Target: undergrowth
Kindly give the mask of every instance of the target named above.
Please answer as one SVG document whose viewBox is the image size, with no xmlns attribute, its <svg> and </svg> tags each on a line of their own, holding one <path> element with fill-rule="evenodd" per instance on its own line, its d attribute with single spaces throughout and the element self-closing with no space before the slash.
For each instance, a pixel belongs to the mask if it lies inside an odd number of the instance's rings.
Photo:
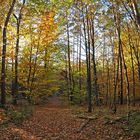
<svg viewBox="0 0 140 140">
<path fill-rule="evenodd" d="M 7 124 L 11 122 L 12 123 L 17 124 L 15 125 L 20 125 L 23 121 L 31 117 L 33 113 L 33 109 L 32 106 L 21 106 L 17 108 L 11 107 L 7 108 L 5 112 L 6 118 L 7 118 L 4 122 L 3 124 Z"/>
<path fill-rule="evenodd" d="M 127 133 L 134 136 L 139 138 L 140 136 L 140 112 L 136 112 L 134 113 L 130 116 L 130 117 L 128 122 L 124 129 L 125 129 Z"/>
</svg>

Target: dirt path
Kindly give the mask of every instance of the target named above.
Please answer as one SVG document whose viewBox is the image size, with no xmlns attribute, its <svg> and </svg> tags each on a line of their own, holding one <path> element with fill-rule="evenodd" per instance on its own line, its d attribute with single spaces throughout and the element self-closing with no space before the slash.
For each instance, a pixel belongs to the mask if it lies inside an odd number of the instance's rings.
<svg viewBox="0 0 140 140">
<path fill-rule="evenodd" d="M 12 124 L 9 126 L 0 130 L 0 140 L 135 140 L 132 138 L 128 138 L 124 133 L 120 126 L 113 124 L 109 126 L 110 125 L 104 125 L 101 119 L 94 121 L 96 120 L 90 121 L 91 122 L 87 125 L 86 125 L 82 131 L 78 132 L 79 128 L 88 120 L 78 118 L 72 113 L 71 109 L 70 109 L 62 104 L 58 97 L 54 97 L 53 99 L 49 100 L 49 103 L 44 107 L 36 107 L 35 110 L 33 117 L 23 123 L 22 126 L 16 126 Z"/>
</svg>

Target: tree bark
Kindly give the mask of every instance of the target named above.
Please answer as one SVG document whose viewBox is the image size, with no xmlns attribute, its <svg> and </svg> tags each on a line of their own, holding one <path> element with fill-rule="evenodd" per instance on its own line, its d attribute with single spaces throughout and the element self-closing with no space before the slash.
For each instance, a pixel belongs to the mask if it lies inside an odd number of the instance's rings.
<svg viewBox="0 0 140 140">
<path fill-rule="evenodd" d="M 69 86 L 69 97 L 71 102 L 73 100 L 73 96 L 72 98 L 73 95 L 72 90 L 72 81 L 71 68 L 71 60 L 70 56 L 71 58 L 70 52 L 71 54 L 70 47 L 70 42 L 69 38 L 70 40 L 69 29 L 69 25 L 67 22 L 67 35 L 68 43 L 67 41 L 68 45 L 67 43 L 68 47 L 67 51 L 68 55 L 68 72 Z"/>
<path fill-rule="evenodd" d="M 88 48 L 87 39 L 86 26 L 85 19 L 84 15 L 85 17 L 84 12 L 84 8 L 82 8 L 83 21 L 84 31 L 85 44 L 86 54 L 86 63 L 87 77 L 87 92 L 88 100 L 87 98 L 88 102 L 88 112 L 92 112 L 92 108 L 91 97 L 90 99 L 91 95 L 91 76 L 90 73 L 91 75 L 89 68 L 90 70 L 89 65 L 89 55 L 88 57 L 89 53 L 88 50 L 89 52 Z"/>
<path fill-rule="evenodd" d="M 81 51 L 82 47 L 81 44 L 82 46 L 81 41 L 81 31 L 80 33 L 80 39 L 79 52 L 79 87 L 80 101 L 80 105 L 81 103 L 81 97 L 82 83 L 82 78 L 81 71 L 82 73 L 81 64 Z M 81 30 L 81 28 L 79 29 Z"/>
<path fill-rule="evenodd" d="M 96 65 L 95 50 L 95 43 L 94 45 L 95 42 L 94 35 L 95 37 L 94 32 L 94 20 L 93 22 L 94 18 L 90 19 L 92 20 L 91 23 L 91 28 L 92 32 L 91 30 L 92 34 L 91 38 L 92 42 L 92 53 L 93 57 L 92 55 L 93 69 L 93 85 L 94 91 L 93 89 L 96 99 L 96 104 L 98 107 L 99 103 L 99 101 L 98 97 L 99 99 L 98 86 L 97 71 Z"/>
<path fill-rule="evenodd" d="M 22 16 L 22 11 L 24 7 L 25 3 L 25 0 L 23 0 L 22 6 L 19 13 L 18 18 L 14 13 L 14 16 L 17 21 L 17 31 L 16 35 L 17 35 L 16 41 L 15 54 L 15 78 L 14 82 L 13 97 L 13 104 L 17 105 L 15 104 L 17 104 L 16 97 L 18 93 L 18 88 L 19 84 L 18 79 L 19 78 L 18 75 L 18 60 L 19 50 L 19 46 L 20 34 L 19 36 L 20 32 L 20 27 Z"/>
<path fill-rule="evenodd" d="M 3 37 L 3 42 L 2 57 L 2 61 L 1 76 L 1 104 L 4 106 L 6 102 L 6 90 L 5 92 L 6 88 L 5 90 L 6 84 L 6 79 L 5 81 L 6 75 L 5 67 L 6 59 L 6 53 L 7 39 L 7 28 L 10 18 L 11 15 L 15 4 L 16 2 L 16 0 L 13 0 L 7 15 L 6 18 L 5 22 L 4 22 Z"/>
<path fill-rule="evenodd" d="M 131 43 L 130 34 L 129 26 L 127 24 L 128 33 L 128 37 L 130 50 L 131 62 L 132 72 L 133 86 L 133 91 L 132 89 L 133 95 L 133 104 L 135 107 L 135 92 L 136 92 L 135 88 L 136 84 L 135 77 L 135 71 L 134 64 L 133 51 L 132 49 L 133 47 Z"/>
</svg>

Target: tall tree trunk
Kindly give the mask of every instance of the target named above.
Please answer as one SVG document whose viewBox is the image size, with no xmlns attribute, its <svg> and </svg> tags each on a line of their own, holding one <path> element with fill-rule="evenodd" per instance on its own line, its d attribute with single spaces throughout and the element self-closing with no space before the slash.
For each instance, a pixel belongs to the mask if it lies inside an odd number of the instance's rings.
<svg viewBox="0 0 140 140">
<path fill-rule="evenodd" d="M 106 91 L 106 99 L 107 99 L 108 94 L 107 96 L 108 91 L 107 93 L 106 90 L 105 91 L 106 87 L 105 84 L 106 86 L 105 74 L 104 76 L 105 72 L 105 55 L 106 49 L 105 40 L 106 42 L 105 33 L 103 36 L 103 50 L 102 54 L 103 52 L 102 57 L 102 84 L 101 82 L 102 88 L 101 93 L 104 94 Z M 104 101 L 107 103 L 106 101 L 108 100 Z M 107 84 L 107 86 L 108 86 L 108 85 Z"/>
<path fill-rule="evenodd" d="M 115 70 L 115 63 L 114 63 L 114 97 L 113 97 L 113 112 L 116 113 L 117 110 L 117 106 L 116 106 L 116 93 L 117 93 L 118 77 L 119 77 L 119 60 L 121 60 L 119 59 L 119 53 L 117 57 L 117 69 Z M 115 62 L 115 61 L 114 62 Z"/>
<path fill-rule="evenodd" d="M 133 44 L 132 47 L 132 48 L 134 52 L 136 58 L 137 64 L 138 73 L 139 83 L 140 81 L 140 58 L 138 48 L 138 46 L 136 47 L 135 48 Z"/>
<path fill-rule="evenodd" d="M 117 9 L 113 9 L 114 19 L 115 24 L 116 28 L 118 43 L 118 51 L 117 66 L 116 77 L 115 81 L 114 90 L 114 113 L 116 113 L 116 108 L 117 110 L 116 105 L 116 95 L 118 82 L 119 76 L 119 67 L 120 65 L 121 80 L 121 94 L 120 92 L 121 98 L 121 104 L 123 101 L 123 83 L 122 79 L 123 81 L 122 76 L 122 55 L 121 50 L 122 52 L 121 40 L 121 36 L 119 35 L 121 35 L 120 20 L 120 16 L 118 12 L 118 7 L 115 8 Z"/>
<path fill-rule="evenodd" d="M 129 27 L 127 24 L 128 33 L 128 37 L 130 50 L 131 62 L 132 72 L 133 86 L 133 91 L 132 89 L 133 95 L 133 104 L 135 107 L 135 92 L 136 92 L 135 88 L 136 84 L 135 77 L 135 71 L 134 64 L 133 51 L 132 49 L 133 47 L 131 43 L 131 40 Z"/>
<path fill-rule="evenodd" d="M 47 72 L 47 63 L 48 65 L 47 61 L 48 63 L 47 59 L 47 55 L 48 51 L 47 53 L 47 48 L 45 48 L 44 59 L 44 68 Z"/>
<path fill-rule="evenodd" d="M 36 50 L 36 52 L 34 60 L 33 72 L 31 80 L 30 89 L 30 96 L 32 93 L 34 81 L 35 76 L 37 67 L 38 56 L 40 43 L 40 34 L 39 32 L 38 42 Z"/>
<path fill-rule="evenodd" d="M 91 95 L 91 79 L 89 67 L 89 55 L 88 57 L 89 53 L 87 41 L 86 25 L 85 21 L 84 8 L 82 8 L 83 19 L 84 33 L 85 42 L 86 56 L 86 63 L 87 77 L 87 92 L 88 100 L 87 98 L 88 102 L 88 112 L 92 112 L 92 108 L 91 97 L 90 99 Z"/>
<path fill-rule="evenodd" d="M 2 61 L 1 76 L 1 104 L 4 106 L 6 102 L 6 93 L 5 89 L 6 83 L 5 78 L 6 78 L 5 63 L 6 59 L 5 61 L 6 57 L 6 53 L 7 39 L 7 28 L 9 21 L 11 15 L 15 4 L 16 2 L 16 0 L 13 0 L 7 15 L 6 18 L 5 22 L 4 22 L 3 37 L 3 42 L 2 57 Z"/>
<path fill-rule="evenodd" d="M 119 52 L 120 66 L 120 85 L 121 83 L 120 88 L 120 103 L 122 106 L 123 102 L 123 70 L 122 59 L 121 46 L 121 42 L 119 42 Z M 120 38 L 120 35 L 119 36 Z M 119 40 L 120 40 L 120 39 L 119 38 Z"/>
<path fill-rule="evenodd" d="M 74 77 L 75 69 L 75 45 L 74 47 L 75 42 L 75 38 L 73 38 L 73 42 L 72 55 L 73 58 L 72 59 L 73 63 L 72 61 L 71 73 L 72 87 L 71 101 L 73 101 L 73 100 L 74 94 L 73 96 L 75 89 L 75 81 Z"/>
<path fill-rule="evenodd" d="M 127 67 L 125 61 L 123 50 L 122 46 L 121 48 L 122 56 L 124 68 L 125 74 L 126 88 L 127 102 L 127 115 L 129 121 L 130 113 L 130 88 L 129 83 L 128 72 Z"/>
<path fill-rule="evenodd" d="M 29 63 L 29 68 L 27 80 L 27 85 L 29 89 L 30 86 L 30 81 L 32 69 L 32 55 L 33 47 L 31 46 L 30 50 Z"/>
<path fill-rule="evenodd" d="M 30 37 L 31 41 L 31 45 L 30 48 L 31 46 L 30 51 L 29 62 L 29 66 L 27 80 L 27 85 L 29 92 L 31 87 L 30 84 L 31 77 L 32 69 L 32 57 L 33 49 L 32 38 L 32 34 Z M 32 96 L 28 95 L 28 102 L 31 103 L 31 97 Z"/>
<path fill-rule="evenodd" d="M 124 2 L 122 2 L 125 9 L 129 14 L 130 17 L 135 26 L 135 27 L 138 32 L 139 38 L 140 40 L 140 12 L 138 6 L 139 2 L 138 4 L 138 0 L 127 0 L 127 3 L 129 3 L 129 8 L 128 8 L 126 3 Z M 137 46 L 133 47 L 134 53 L 136 57 L 138 69 L 139 85 L 140 83 L 140 56 L 139 49 L 139 45 L 135 45 Z M 129 9 L 130 7 L 131 11 Z"/>
<path fill-rule="evenodd" d="M 92 51 L 93 57 L 92 55 L 93 69 L 93 85 L 94 91 L 93 89 L 96 99 L 96 104 L 98 107 L 99 103 L 99 95 L 98 88 L 98 84 L 97 80 L 98 82 L 97 75 L 96 61 L 95 54 L 95 43 L 94 45 L 95 41 L 94 36 L 95 36 L 94 31 L 94 18 L 93 16 L 91 23 L 92 37 L 91 35 L 92 45 Z"/>
<path fill-rule="evenodd" d="M 115 13 L 117 14 L 114 13 L 115 25 L 116 23 L 116 29 L 118 40 L 118 51 L 119 59 L 119 63 L 120 67 L 119 65 L 120 71 L 120 93 L 119 94 L 120 98 L 119 96 L 120 100 L 119 99 L 121 105 L 122 103 L 123 105 L 123 67 L 122 60 L 122 56 L 121 49 L 122 51 L 121 38 L 121 32 L 120 21 L 120 17 L 119 13 Z"/>
<path fill-rule="evenodd" d="M 86 8 L 86 14 L 87 20 L 86 18 L 87 24 L 87 34 L 88 46 L 87 50 L 88 48 L 88 52 L 86 53 L 88 53 L 87 58 L 88 56 L 88 81 L 91 89 L 91 51 L 90 53 L 91 48 L 91 44 L 90 40 L 91 40 L 90 30 L 90 26 L 89 19 L 90 21 L 89 16 L 89 15 L 87 7 Z M 91 106 L 92 108 L 92 94 L 90 91 L 90 94 L 88 96 L 89 103 Z"/>
<path fill-rule="evenodd" d="M 65 88 L 68 90 L 66 90 L 68 94 L 67 95 L 68 101 L 69 99 L 69 79 L 68 66 L 68 62 L 67 51 L 65 51 L 65 59 L 66 63 L 65 64 L 66 78 L 66 83 L 67 87 Z"/>
<path fill-rule="evenodd" d="M 71 54 L 70 45 L 70 39 L 69 41 L 70 37 L 69 30 L 69 25 L 67 22 L 67 35 L 68 43 L 67 41 L 68 45 L 68 51 L 67 49 L 68 57 L 68 73 L 69 77 L 68 75 L 69 79 L 69 93 L 70 101 L 74 100 L 73 99 L 73 98 L 72 95 L 73 97 L 72 88 L 72 79 L 71 75 L 72 77 L 71 72 L 71 60 L 70 56 L 71 58 L 70 52 Z"/>
<path fill-rule="evenodd" d="M 11 95 L 14 96 L 14 47 L 12 47 L 12 69 L 11 67 L 12 73 L 12 80 L 11 91 Z M 13 44 L 13 46 L 14 46 L 14 45 Z"/>
<path fill-rule="evenodd" d="M 14 13 L 14 16 L 17 21 L 17 31 L 16 36 L 17 36 L 16 40 L 15 55 L 15 79 L 14 83 L 13 98 L 13 104 L 17 104 L 16 97 L 18 93 L 18 85 L 19 87 L 18 80 L 18 60 L 19 50 L 19 46 L 20 34 L 19 36 L 20 32 L 20 27 L 22 16 L 22 11 L 24 7 L 25 3 L 25 0 L 23 0 L 23 3 L 19 13 L 18 18 Z"/>
<path fill-rule="evenodd" d="M 81 64 L 81 51 L 82 47 L 81 40 L 81 31 L 80 33 L 80 39 L 79 52 L 79 87 L 80 101 L 80 105 L 81 103 L 81 97 L 82 83 L 82 78 L 81 71 L 82 73 Z M 81 30 L 81 28 L 79 29 Z"/>
<path fill-rule="evenodd" d="M 130 7 L 133 13 L 135 20 L 136 23 L 140 31 L 140 14 L 138 6 L 138 0 L 128 0 L 131 4 L 130 3 Z"/>
<path fill-rule="evenodd" d="M 110 71 L 109 64 L 109 60 L 107 60 L 107 79 L 106 84 L 107 84 L 106 97 L 106 105 L 108 105 L 108 103 L 111 104 L 111 100 L 110 87 Z"/>
</svg>

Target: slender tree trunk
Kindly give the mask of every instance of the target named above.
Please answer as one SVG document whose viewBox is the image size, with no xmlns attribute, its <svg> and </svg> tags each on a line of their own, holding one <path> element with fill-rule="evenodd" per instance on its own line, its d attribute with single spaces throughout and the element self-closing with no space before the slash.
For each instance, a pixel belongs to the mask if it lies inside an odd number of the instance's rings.
<svg viewBox="0 0 140 140">
<path fill-rule="evenodd" d="M 85 14 L 84 16 L 84 11 L 82 8 L 83 19 L 84 33 L 85 42 L 86 56 L 86 63 L 87 77 L 87 92 L 88 100 L 87 98 L 88 102 L 88 112 L 92 112 L 92 108 L 91 97 L 90 99 L 91 95 L 91 80 L 90 77 L 91 79 L 90 75 L 89 71 L 90 73 L 89 66 L 89 55 L 88 57 L 89 53 L 88 51 L 90 50 L 88 50 L 87 37 L 86 29 L 85 16 L 84 18 Z"/>
<path fill-rule="evenodd" d="M 6 93 L 5 89 L 6 83 L 5 78 L 6 78 L 5 63 L 6 59 L 5 61 L 6 57 L 6 53 L 7 39 L 7 28 L 9 21 L 11 15 L 15 4 L 16 2 L 16 0 L 13 0 L 7 15 L 6 18 L 5 22 L 4 22 L 3 37 L 3 42 L 2 57 L 2 61 L 1 76 L 1 104 L 4 106 L 6 102 Z"/>
<path fill-rule="evenodd" d="M 91 41 L 90 30 L 90 26 L 89 28 L 90 25 L 88 16 L 89 16 L 88 10 L 86 6 L 86 14 L 87 20 L 86 18 L 87 24 L 87 34 L 88 46 L 87 50 L 88 50 L 87 54 L 88 52 L 87 58 L 88 56 L 88 80 L 90 87 L 90 91 L 91 89 L 91 51 L 90 53 L 91 48 L 91 44 L 90 39 Z M 90 92 L 89 96 L 88 94 L 89 106 L 90 104 L 92 108 L 92 93 Z"/>
<path fill-rule="evenodd" d="M 133 85 L 133 91 L 132 89 L 133 95 L 133 104 L 135 107 L 135 92 L 136 92 L 135 88 L 136 84 L 135 77 L 135 72 L 134 63 L 133 52 L 131 43 L 130 36 L 129 26 L 127 24 L 128 32 L 128 37 L 130 50 L 131 60 L 132 73 Z"/>
<path fill-rule="evenodd" d="M 67 99 L 68 98 L 69 101 L 69 78 L 67 77 L 69 77 L 68 68 L 68 64 L 67 51 L 65 51 L 65 59 L 66 63 L 65 67 L 66 75 L 66 82 L 67 88 L 65 89 L 68 89 L 68 90 L 66 90 L 68 94 L 66 95 L 68 95 Z"/>
<path fill-rule="evenodd" d="M 103 54 L 102 54 L 102 83 L 101 84 L 102 85 L 102 89 L 101 92 L 103 94 L 105 93 L 106 94 L 106 100 L 108 96 L 107 93 L 105 89 L 106 89 L 106 86 L 105 86 L 106 85 L 106 80 L 105 80 L 105 52 L 106 52 L 105 40 L 106 41 L 105 34 L 103 35 L 103 52 L 102 52 Z M 105 101 L 107 105 L 107 102 L 106 102 L 107 100 Z M 107 85 L 107 86 L 109 86 Z M 106 92 L 106 93 L 105 92 Z"/>
<path fill-rule="evenodd" d="M 111 103 L 111 99 L 110 90 L 110 71 L 109 64 L 109 60 L 107 60 L 107 79 L 106 84 L 107 84 L 106 97 L 106 105 L 108 105 L 108 103 Z"/>
<path fill-rule="evenodd" d="M 37 47 L 35 56 L 34 61 L 33 74 L 32 75 L 30 87 L 30 96 L 32 94 L 33 86 L 35 76 L 37 67 L 38 56 L 40 43 L 40 34 L 39 34 Z"/>
<path fill-rule="evenodd" d="M 128 72 L 127 68 L 124 57 L 123 48 L 121 47 L 122 56 L 124 68 L 125 74 L 126 88 L 127 102 L 127 115 L 129 121 L 130 113 L 130 88 L 129 83 Z"/>
<path fill-rule="evenodd" d="M 120 98 L 119 96 L 120 100 L 119 99 L 121 106 L 123 103 L 123 67 L 122 60 L 122 56 L 121 49 L 122 51 L 121 38 L 121 33 L 120 20 L 120 16 L 117 12 L 117 14 L 113 16 L 115 16 L 116 29 L 118 38 L 118 51 L 119 59 L 120 59 L 119 63 L 120 67 L 119 65 L 120 69 L 120 92 L 119 94 Z"/>
<path fill-rule="evenodd" d="M 95 54 L 95 43 L 94 45 L 95 42 L 94 35 L 95 37 L 94 32 L 94 23 L 93 19 L 94 21 L 94 17 L 91 22 L 91 26 L 92 28 L 91 27 L 92 33 L 91 39 L 92 41 L 92 49 L 93 57 L 92 55 L 93 69 L 93 85 L 94 91 L 93 89 L 96 99 L 96 104 L 98 107 L 99 103 L 99 95 L 98 88 L 98 84 L 97 80 L 98 82 L 97 75 L 96 61 Z"/>
<path fill-rule="evenodd" d="M 120 103 L 122 106 L 123 102 L 123 68 L 122 61 L 122 57 L 121 53 L 122 55 L 121 50 L 121 45 L 119 41 L 119 52 L 120 66 L 120 85 L 121 83 L 120 88 Z"/>
<path fill-rule="evenodd" d="M 72 53 L 73 51 L 72 56 L 73 57 L 72 60 L 73 60 L 71 70 L 71 74 L 72 86 L 71 84 L 72 88 L 71 101 L 73 101 L 74 94 L 73 96 L 75 89 L 75 81 L 74 77 L 75 69 L 75 45 L 74 47 L 75 42 L 75 38 L 73 38 L 73 48 L 71 49 L 73 49 Z"/>
<path fill-rule="evenodd" d="M 131 6 L 130 7 L 133 13 L 135 20 L 137 27 L 138 25 L 139 31 L 140 29 L 140 14 L 138 6 L 138 0 L 128 0 L 131 2 Z"/>
<path fill-rule="evenodd" d="M 30 51 L 29 62 L 29 66 L 27 80 L 27 85 L 29 92 L 31 87 L 30 83 L 32 70 L 32 57 L 33 49 L 32 38 L 32 34 L 31 36 L 31 46 Z M 28 95 L 28 102 L 31 103 L 31 97 L 32 96 Z"/>
<path fill-rule="evenodd" d="M 81 51 L 82 47 L 81 44 L 82 46 L 81 41 L 81 31 L 80 34 L 80 39 L 79 52 L 79 87 L 80 101 L 80 105 L 81 103 L 81 97 L 82 83 L 82 78 L 81 71 L 82 73 L 81 69 L 82 71 L 81 66 Z"/>
<path fill-rule="evenodd" d="M 28 73 L 27 82 L 28 87 L 30 87 L 30 81 L 32 69 L 32 53 L 33 47 L 31 46 L 30 50 L 29 63 L 29 69 Z"/>
<path fill-rule="evenodd" d="M 16 97 L 18 93 L 18 84 L 19 86 L 18 81 L 18 60 L 19 50 L 19 46 L 20 34 L 19 36 L 20 32 L 20 27 L 22 16 L 22 11 L 25 4 L 25 0 L 23 0 L 23 3 L 19 13 L 18 18 L 14 13 L 14 16 L 17 21 L 17 31 L 16 35 L 17 35 L 16 41 L 15 54 L 15 79 L 14 84 L 13 99 L 13 104 L 17 105 L 15 104 L 17 104 Z"/>
<path fill-rule="evenodd" d="M 116 28 L 117 35 L 118 41 L 118 53 L 117 64 L 117 68 L 115 81 L 114 85 L 115 83 L 114 88 L 114 102 L 113 100 L 114 104 L 114 110 L 113 110 L 115 114 L 117 110 L 116 105 L 116 95 L 118 82 L 119 76 L 119 67 L 120 65 L 121 79 L 121 93 L 122 95 L 120 96 L 124 95 L 122 94 L 123 88 L 122 83 L 123 85 L 122 78 L 122 57 L 121 48 L 122 50 L 121 45 L 121 39 L 120 34 L 121 36 L 120 21 L 120 17 L 119 13 L 114 13 L 118 10 L 118 6 L 116 10 L 115 8 L 116 11 L 115 12 L 113 8 L 114 20 Z M 121 100 L 123 101 L 123 98 L 121 97 L 122 99 Z"/>
<path fill-rule="evenodd" d="M 140 59 L 138 50 L 138 46 L 137 45 L 137 50 L 134 46 L 133 44 L 132 47 L 132 48 L 134 52 L 136 59 L 137 63 L 138 73 L 139 83 L 140 81 Z"/>
<path fill-rule="evenodd" d="M 113 112 L 116 113 L 117 109 L 116 103 L 116 99 L 117 87 L 118 83 L 119 71 L 119 55 L 118 53 L 117 60 L 117 70 L 115 70 L 115 64 L 114 62 L 114 68 L 115 72 L 114 70 L 114 91 L 113 104 Z M 115 73 L 116 73 L 116 74 L 115 75 Z"/>
<path fill-rule="evenodd" d="M 130 47 L 131 59 L 132 70 L 133 84 L 133 104 L 135 107 L 135 92 L 136 92 L 135 88 L 136 84 L 135 77 L 135 72 L 134 63 L 132 51 L 132 47 Z"/>
<path fill-rule="evenodd" d="M 45 58 L 44 61 L 44 69 L 47 70 L 47 48 L 45 48 L 45 52 L 44 57 Z"/>
<path fill-rule="evenodd" d="M 70 56 L 71 58 L 70 52 L 71 54 L 70 47 L 70 42 L 69 38 L 70 40 L 69 29 L 69 25 L 67 22 L 67 32 L 68 46 L 68 51 L 67 49 L 68 55 L 68 71 L 69 75 L 68 73 L 69 77 L 69 91 L 70 101 L 74 100 L 73 99 L 73 98 L 72 95 L 73 97 L 72 88 L 72 79 L 71 75 L 72 77 L 71 72 L 71 60 Z"/>
<path fill-rule="evenodd" d="M 14 47 L 12 48 L 12 85 L 11 85 L 11 95 L 14 96 Z M 13 45 L 14 46 L 14 45 Z"/>
</svg>

